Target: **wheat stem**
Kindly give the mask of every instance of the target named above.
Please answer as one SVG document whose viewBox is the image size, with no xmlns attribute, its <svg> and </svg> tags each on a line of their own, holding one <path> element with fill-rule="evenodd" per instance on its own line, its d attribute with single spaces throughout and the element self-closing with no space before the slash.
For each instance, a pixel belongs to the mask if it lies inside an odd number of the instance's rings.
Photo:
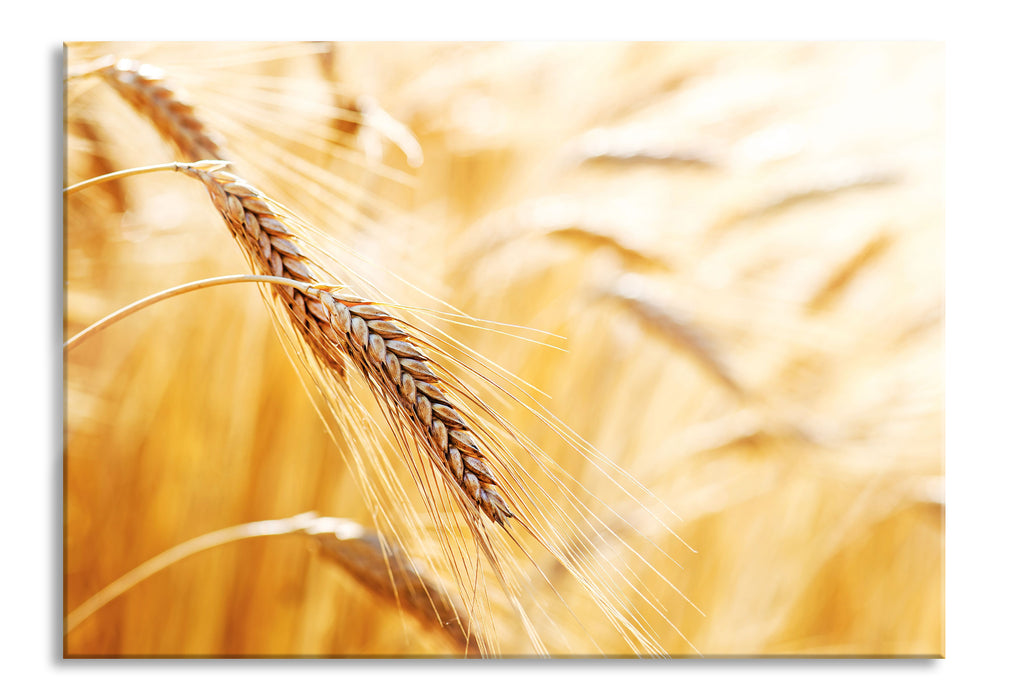
<svg viewBox="0 0 1009 700">
<path fill-rule="evenodd" d="M 193 291 L 223 285 L 247 282 L 269 283 L 297 288 L 306 294 L 311 294 L 314 285 L 284 277 L 261 275 L 233 275 L 200 280 L 181 285 L 156 293 L 132 303 L 103 318 L 75 335 L 64 343 L 64 350 L 68 351 L 74 348 L 93 334 L 132 314 L 161 301 Z"/>
<path fill-rule="evenodd" d="M 195 168 L 214 170 L 226 167 L 231 163 L 224 160 L 204 160 L 191 163 L 184 163 L 173 162 L 122 170 L 95 177 L 64 188 L 64 194 L 69 194 L 77 192 L 90 186 L 116 180 L 130 176 L 140 174 L 169 171 L 180 171 L 183 166 Z"/>
<path fill-rule="evenodd" d="M 226 528 L 199 536 L 169 549 L 148 560 L 117 579 L 96 593 L 66 616 L 64 635 L 68 634 L 82 622 L 111 601 L 149 577 L 173 564 L 194 554 L 224 544 L 244 539 L 272 535 L 288 534 L 305 530 L 316 518 L 315 513 L 309 512 L 284 519 L 253 522 Z"/>
</svg>

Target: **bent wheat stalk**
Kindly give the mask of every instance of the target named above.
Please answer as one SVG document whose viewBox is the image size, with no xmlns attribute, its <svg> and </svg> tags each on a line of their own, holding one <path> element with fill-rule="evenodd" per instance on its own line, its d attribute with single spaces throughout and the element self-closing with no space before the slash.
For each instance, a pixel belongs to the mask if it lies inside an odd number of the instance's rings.
<svg viewBox="0 0 1009 700">
<path fill-rule="evenodd" d="M 95 185 L 116 181 L 133 175 L 158 172 L 181 170 L 182 164 L 174 162 L 128 169 L 112 172 L 86 180 L 64 188 L 64 194 L 72 194 Z M 192 163 L 187 165 L 198 168 L 222 168 L 229 165 L 228 161 L 209 160 Z"/>
<path fill-rule="evenodd" d="M 250 282 L 277 284 L 298 288 L 302 293 L 316 299 L 321 291 L 308 284 L 287 278 L 262 275 L 235 275 L 199 280 L 181 285 L 150 295 L 119 309 L 87 327 L 64 342 L 64 351 L 72 350 L 85 340 L 116 322 L 130 315 L 161 301 L 193 291 L 223 285 Z"/>
</svg>

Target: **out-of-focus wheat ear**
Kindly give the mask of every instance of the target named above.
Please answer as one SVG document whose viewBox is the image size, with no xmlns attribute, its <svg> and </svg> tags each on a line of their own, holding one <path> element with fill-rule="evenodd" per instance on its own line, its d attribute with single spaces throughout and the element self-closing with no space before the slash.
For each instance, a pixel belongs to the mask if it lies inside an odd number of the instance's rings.
<svg viewBox="0 0 1009 700">
<path fill-rule="evenodd" d="M 567 197 L 536 199 L 513 207 L 497 211 L 470 227 L 459 250 L 453 250 L 457 276 L 478 276 L 482 267 L 473 264 L 474 259 L 485 260 L 501 254 L 506 247 L 540 238 L 557 240 L 588 253 L 605 251 L 613 256 L 623 269 L 643 273 L 668 274 L 679 267 L 676 261 L 635 243 L 635 232 L 628 229 L 623 223 L 614 221 Z"/>
<path fill-rule="evenodd" d="M 742 223 L 781 213 L 793 207 L 829 198 L 850 191 L 891 185 L 900 182 L 900 173 L 892 169 L 868 164 L 843 164 L 821 173 L 769 189 L 748 205 L 729 211 L 713 224 L 707 234 L 718 237 L 730 229 Z"/>
<path fill-rule="evenodd" d="M 66 126 L 68 137 L 75 136 L 79 138 L 84 146 L 81 150 L 87 154 L 87 163 L 90 167 L 85 172 L 86 177 L 95 177 L 107 173 L 113 172 L 119 169 L 113 162 L 112 156 L 108 152 L 108 138 L 94 121 L 82 116 L 68 118 Z M 121 182 L 117 180 L 112 180 L 104 183 L 102 189 L 108 196 L 115 211 L 122 213 L 126 211 L 129 205 L 127 193 Z"/>
<path fill-rule="evenodd" d="M 321 556 L 337 564 L 370 592 L 407 612 L 427 629 L 442 635 L 452 644 L 457 653 L 470 657 L 480 657 L 483 643 L 479 632 L 461 604 L 436 582 L 422 573 L 403 551 L 374 532 L 365 529 L 356 523 L 342 519 L 320 518 L 305 531 L 314 541 Z"/>
<path fill-rule="evenodd" d="M 225 147 L 224 139 L 210 128 L 199 116 L 196 109 L 183 94 L 167 81 L 163 72 L 156 67 L 129 59 L 122 59 L 98 72 L 117 92 L 141 114 L 148 118 L 166 140 L 173 144 L 185 159 L 193 161 L 206 160 L 230 160 Z"/>
<path fill-rule="evenodd" d="M 615 301 L 632 314 L 640 323 L 654 332 L 668 344 L 686 353 L 711 376 L 736 395 L 743 396 L 745 391 L 717 349 L 713 340 L 695 323 L 691 321 L 681 312 L 642 293 L 623 288 L 629 285 L 618 285 L 600 292 L 601 296 Z"/>
<path fill-rule="evenodd" d="M 624 166 L 632 165 L 695 166 L 712 168 L 724 166 L 724 156 L 710 146 L 687 145 L 673 146 L 661 143 L 668 135 L 658 131 L 633 126 L 610 129 L 594 129 L 580 139 L 572 150 L 573 159 L 578 163 L 609 164 Z"/>
<path fill-rule="evenodd" d="M 894 239 L 887 231 L 879 231 L 860 246 L 831 271 L 816 289 L 806 303 L 807 309 L 813 313 L 822 312 L 830 306 L 852 282 L 860 272 L 877 259 L 890 247 Z"/>
<path fill-rule="evenodd" d="M 658 255 L 638 248 L 622 240 L 617 232 L 576 225 L 551 230 L 547 232 L 548 236 L 591 250 L 607 250 L 615 254 L 624 268 L 641 270 L 645 272 L 668 273 L 672 271 L 672 265 Z"/>
</svg>

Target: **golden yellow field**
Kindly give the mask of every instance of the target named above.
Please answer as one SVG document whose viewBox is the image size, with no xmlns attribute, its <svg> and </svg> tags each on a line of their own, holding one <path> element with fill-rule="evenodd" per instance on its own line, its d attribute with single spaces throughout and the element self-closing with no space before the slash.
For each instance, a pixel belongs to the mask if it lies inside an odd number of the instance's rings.
<svg viewBox="0 0 1009 700">
<path fill-rule="evenodd" d="M 331 238 L 333 262 L 406 310 L 427 309 L 432 328 L 487 359 L 528 384 L 528 394 L 511 400 L 484 383 L 481 396 L 583 491 L 578 517 L 601 518 L 607 534 L 572 556 L 608 580 L 667 655 L 944 655 L 944 49 L 939 43 L 86 44 L 66 47 L 72 76 L 109 53 L 157 65 L 224 139 L 242 175 Z M 331 436 L 276 331 L 261 294 L 247 284 L 197 291 L 152 306 L 89 337 L 65 354 L 64 614 L 71 615 L 112 581 L 178 544 L 224 528 L 305 513 L 352 520 L 387 537 L 406 527 L 399 544 L 475 618 L 493 654 L 626 655 L 640 651 L 603 616 L 571 575 L 542 551 L 513 561 L 531 595 L 526 624 L 485 568 L 454 579 L 440 539 L 456 537 L 453 504 L 429 513 L 384 421 L 381 406 L 364 392 L 339 414 L 374 426 L 371 437 L 337 424 Z M 63 638 L 66 656 L 438 656 L 465 653 L 445 628 L 416 618 L 324 554 L 317 538 L 296 532 L 222 543 L 173 562 L 76 621 Z M 198 279 L 247 272 L 246 263 L 202 186 L 179 173 L 161 171 L 96 185 L 65 196 L 65 337 L 145 295 Z M 180 160 L 152 126 L 97 76 L 87 75 L 66 82 L 67 185 L 123 169 Z M 519 400 L 557 418 L 643 489 L 628 494 L 560 435 L 519 405 Z M 376 484 L 393 472 L 403 494 L 371 497 L 347 458 L 361 440 Z M 560 489 L 544 483 L 544 512 L 569 512 Z M 677 516 L 645 512 L 645 490 Z M 389 512 L 398 504 L 414 509 L 420 518 Z M 452 322 L 450 308 L 480 321 Z"/>
</svg>

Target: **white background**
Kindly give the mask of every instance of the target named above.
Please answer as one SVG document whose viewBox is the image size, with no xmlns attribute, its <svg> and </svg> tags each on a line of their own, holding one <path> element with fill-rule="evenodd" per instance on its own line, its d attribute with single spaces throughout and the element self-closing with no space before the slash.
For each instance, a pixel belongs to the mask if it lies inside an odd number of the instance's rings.
<svg viewBox="0 0 1009 700">
<path fill-rule="evenodd" d="M 0 513 L 3 537 L 0 654 L 7 697 L 93 697 L 198 698 L 367 697 L 580 698 L 711 697 L 911 698 L 991 696 L 1004 691 L 1009 635 L 1004 570 L 1009 458 L 1006 451 L 1009 344 L 1004 333 L 1009 273 L 1006 262 L 1009 120 L 1006 99 L 1005 21 L 995 2 L 961 1 L 942 11 L 938 3 L 850 0 L 835 4 L 811 2 L 650 2 L 588 3 L 511 0 L 495 3 L 284 0 L 280 2 L 215 3 L 187 0 L 153 3 L 80 1 L 73 3 L 18 3 L 6 5 L 2 45 L 4 153 L 1 239 L 6 243 L 3 353 L 0 428 Z M 426 661 L 63 661 L 61 653 L 62 228 L 59 191 L 62 186 L 60 54 L 62 40 L 354 39 L 418 40 L 619 39 L 648 40 L 715 39 L 922 39 L 947 41 L 947 659 L 936 661 L 851 660 L 553 661 L 448 662 Z"/>
</svg>

